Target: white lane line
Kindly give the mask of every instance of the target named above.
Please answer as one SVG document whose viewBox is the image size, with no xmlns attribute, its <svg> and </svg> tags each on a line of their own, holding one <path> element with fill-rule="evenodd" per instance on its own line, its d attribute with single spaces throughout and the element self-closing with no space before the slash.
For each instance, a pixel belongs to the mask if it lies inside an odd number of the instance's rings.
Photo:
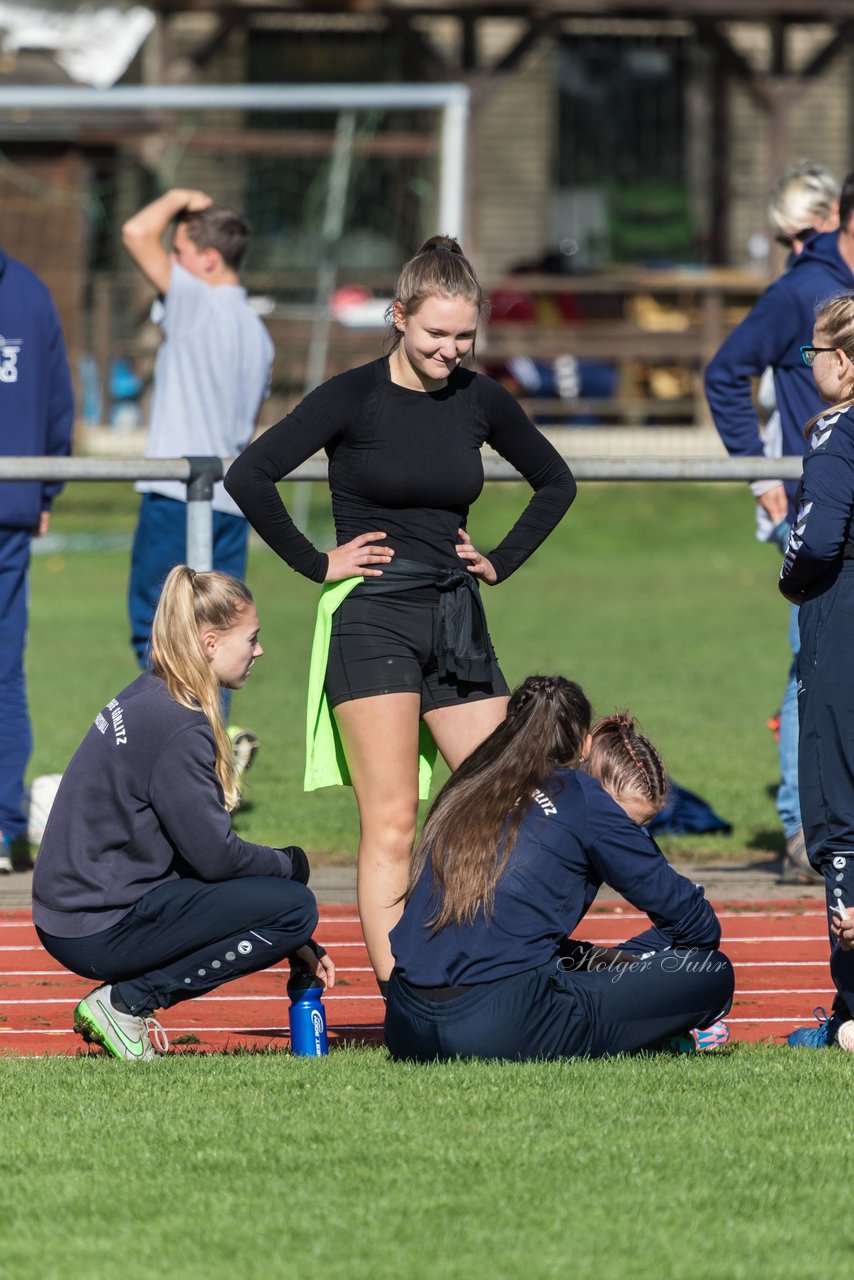
<svg viewBox="0 0 854 1280">
<path fill-rule="evenodd" d="M 208 1034 L 213 1033 L 229 1033 L 233 1035 L 274 1036 L 290 1037 L 287 1028 L 269 1028 L 259 1029 L 250 1027 L 216 1026 L 201 1027 L 197 1026 L 170 1026 L 167 1030 L 169 1036 L 194 1033 Z M 33 1036 L 40 1035 L 56 1037 L 77 1035 L 72 1029 L 55 1029 L 51 1028 L 14 1030 L 0 1028 L 0 1036 Z M 337 1033 L 343 1031 L 376 1031 L 381 1029 L 380 1024 L 339 1024 L 328 1027 L 329 1030 Z"/>
<path fill-rule="evenodd" d="M 0 979 L 13 976 L 22 977 L 61 977 L 73 979 L 79 982 L 91 981 L 74 974 L 70 971 L 60 968 L 45 970 L 14 970 L 0 969 Z M 248 978 L 259 978 L 269 975 L 289 975 L 289 968 L 272 967 L 244 976 Z M 336 974 L 366 973 L 370 974 L 374 973 L 372 966 L 336 966 Z"/>
<path fill-rule="evenodd" d="M 0 952 L 44 952 L 44 950 L 39 944 L 20 944 L 16 945 L 0 945 Z M 327 942 L 321 943 L 329 948 L 341 949 L 348 947 L 365 947 L 364 941 Z"/>
<path fill-rule="evenodd" d="M 213 993 L 206 993 L 199 996 L 193 997 L 194 1003 L 242 1003 L 248 1001 L 254 1003 L 279 1002 L 287 998 L 282 994 L 265 995 L 255 994 L 220 995 Z M 813 995 L 828 996 L 833 995 L 833 987 L 822 988 L 736 989 L 737 1000 L 750 996 L 781 996 Z M 2 999 L 2 1005 L 7 1006 L 34 1005 L 33 1006 L 68 1004 L 73 998 L 73 993 L 67 996 L 51 997 Z M 328 1004 L 339 1001 L 378 1001 L 382 999 L 379 992 L 365 994 L 353 993 L 333 993 L 323 995 L 323 1003 Z"/>
<path fill-rule="evenodd" d="M 286 1002 L 287 998 L 284 994 L 268 995 L 219 995 L 209 993 L 191 998 L 197 1003 L 202 1002 L 206 1003 L 217 1002 L 223 1003 L 242 1002 L 260 1003 L 265 1002 Z M 74 1000 L 74 993 L 61 997 L 45 997 L 29 999 L 10 999 L 0 998 L 0 1007 L 26 1005 L 45 1005 L 68 1004 Z M 333 993 L 328 995 L 324 994 L 323 999 L 324 1004 L 340 1001 L 357 1000 L 363 1001 L 370 1000 L 381 1002 L 382 998 L 378 990 L 376 993 L 364 994 Z"/>
<path fill-rule="evenodd" d="M 809 920 L 825 918 L 825 910 L 823 906 L 818 910 L 792 911 L 720 911 L 716 913 L 720 920 L 735 920 L 742 921 L 758 919 L 785 920 Z M 638 921 L 648 921 L 648 917 L 642 913 L 615 909 L 608 911 L 596 911 L 589 913 L 583 920 L 582 924 L 592 924 L 602 922 L 620 923 Z M 338 924 L 359 926 L 358 916 L 350 917 L 326 917 L 321 915 L 319 925 L 321 929 L 329 925 Z M 0 929 L 33 929 L 31 919 L 14 921 L 0 921 Z"/>
</svg>

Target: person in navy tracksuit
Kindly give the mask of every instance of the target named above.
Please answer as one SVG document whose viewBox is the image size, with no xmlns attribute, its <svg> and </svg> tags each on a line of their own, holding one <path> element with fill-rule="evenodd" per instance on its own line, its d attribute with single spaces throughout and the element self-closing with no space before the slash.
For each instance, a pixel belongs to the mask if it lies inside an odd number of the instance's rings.
<svg viewBox="0 0 854 1280">
<path fill-rule="evenodd" d="M 832 1018 L 821 1017 L 820 1027 L 795 1031 L 788 1042 L 796 1046 L 822 1047 L 836 1040 L 854 1051 L 854 918 L 847 919 L 847 908 L 854 907 L 854 676 L 850 659 L 854 641 L 854 315 L 854 292 L 830 298 L 816 309 L 811 345 L 801 347 L 805 364 L 811 367 L 818 391 L 834 407 L 807 423 L 809 444 L 798 494 L 798 509 L 783 562 L 779 590 L 798 605 L 801 642 L 798 675 L 800 797 L 807 851 L 811 865 L 822 873 L 826 887 L 832 948 L 830 966 L 837 992 Z"/>
<path fill-rule="evenodd" d="M 805 161 L 783 175 L 772 196 L 768 214 L 779 233 L 778 242 L 791 249 L 787 272 L 767 289 L 748 315 L 727 338 L 707 368 L 704 383 L 715 426 L 731 456 L 758 457 L 770 451 L 762 436 L 753 397 L 753 383 L 769 368 L 773 376 L 774 419 L 779 437 L 773 449 L 779 455 L 801 457 L 805 450 L 803 423 L 821 410 L 821 400 L 798 350 L 811 329 L 816 304 L 854 285 L 854 173 L 848 175 L 840 192 L 831 173 L 822 167 Z M 798 638 L 797 611 L 791 609 L 787 626 L 792 655 L 781 708 L 779 750 L 781 784 L 775 799 L 786 842 L 782 880 L 809 882 L 814 876 L 806 856 L 798 797 L 796 659 Z M 797 483 L 768 479 L 750 483 L 757 507 L 779 545 L 784 546 L 794 512 L 793 502 Z"/>
<path fill-rule="evenodd" d="M 65 456 L 70 452 L 74 410 L 72 387 L 59 319 L 46 286 L 29 268 L 0 250 L 0 453 L 6 456 Z M 24 660 L 28 614 L 28 577 L 31 537 L 47 532 L 52 501 L 62 486 L 38 482 L 0 481 L 0 873 L 13 870 L 13 852 L 25 845 L 26 821 L 23 811 L 24 776 L 32 747 L 25 683 Z"/>
<path fill-rule="evenodd" d="M 395 964 L 389 985 L 385 1029 L 386 1043 L 393 1057 L 423 1061 L 460 1057 L 515 1059 L 595 1057 L 650 1048 L 716 1022 L 730 1006 L 734 986 L 731 962 L 719 951 L 720 925 L 702 890 L 671 868 L 653 841 L 597 781 L 577 768 L 590 749 L 591 706 L 578 685 L 560 677 L 529 677 L 511 696 L 505 720 L 457 769 L 434 801 L 414 858 L 402 918 L 390 935 Z M 575 955 L 566 941 L 591 906 L 602 883 L 609 883 L 651 918 L 652 926 L 622 945 L 617 955 L 601 967 Z"/>
</svg>

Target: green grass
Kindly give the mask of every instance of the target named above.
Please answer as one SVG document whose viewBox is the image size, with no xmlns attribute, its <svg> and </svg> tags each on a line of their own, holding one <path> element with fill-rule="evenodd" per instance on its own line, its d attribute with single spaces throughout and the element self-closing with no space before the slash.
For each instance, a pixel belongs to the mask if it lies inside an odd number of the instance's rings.
<svg viewBox="0 0 854 1280">
<path fill-rule="evenodd" d="M 331 1280 L 517 1278 L 726 1277 L 822 1277 L 847 1275 L 852 1244 L 846 1152 L 854 1136 L 850 1111 L 851 1061 L 846 1054 L 745 1046 L 710 1057 L 540 1064 L 455 1063 L 426 1067 L 392 1064 L 381 1050 L 337 1051 L 321 1062 L 269 1055 L 173 1058 L 136 1067 L 91 1058 L 0 1063 L 4 1102 L 0 1118 L 2 1273 L 6 1280 L 76 1276 L 144 1278 L 159 1274 L 220 1280 L 316 1275 Z"/>
<path fill-rule="evenodd" d="M 764 722 L 779 704 L 785 682 L 787 606 L 776 590 L 779 555 L 753 539 L 753 503 L 742 485 L 584 485 L 572 510 L 557 532 L 509 582 L 485 593 L 492 637 L 511 684 L 534 671 L 559 671 L 582 682 L 599 712 L 628 704 L 660 747 L 676 780 L 706 796 L 735 827 L 734 836 L 669 839 L 666 851 L 677 856 L 744 856 L 782 848 L 772 797 L 778 774 L 775 748 Z M 276 844 L 299 842 L 322 856 L 352 859 L 357 839 L 356 808 L 350 790 L 302 791 L 305 685 L 317 590 L 260 545 L 251 552 L 249 578 L 258 602 L 266 653 L 233 706 L 233 720 L 253 727 L 263 742 L 236 825 L 247 838 Z M 36 743 L 30 774 L 61 771 L 99 707 L 135 675 L 125 611 L 128 550 L 58 550 L 33 558 L 29 684 Z M 133 527 L 135 504 L 128 488 L 116 485 L 70 485 L 58 503 L 53 528 L 58 535 L 127 534 Z M 486 550 L 509 528 L 524 503 L 526 490 L 516 485 L 492 485 L 474 510 L 471 532 Z M 321 540 L 330 536 L 326 496 L 321 486 L 313 486 L 312 535 Z"/>
<path fill-rule="evenodd" d="M 92 1057 L 0 1061 L 0 1273 L 6 1279 L 172 1275 L 210 1280 L 315 1275 L 332 1280 L 465 1280 L 477 1276 L 588 1280 L 844 1276 L 852 1244 L 845 1157 L 852 1140 L 850 1057 L 764 1046 L 739 1046 L 713 1056 L 535 1064 L 454 1063 L 424 1068 L 391 1063 L 382 1049 L 335 1050 L 325 1061 L 305 1061 L 284 1055 L 182 1056 L 134 1067 Z M 786 672 L 786 606 L 776 595 L 777 556 L 752 540 L 752 502 L 742 486 L 585 486 L 566 524 L 511 582 L 486 595 L 491 630 L 509 679 L 556 669 L 582 681 L 600 711 L 628 703 L 660 745 L 677 779 L 707 796 L 735 825 L 734 837 L 668 841 L 671 853 L 733 854 L 780 847 L 771 791 L 777 776 L 775 750 L 763 722 L 779 703 Z M 353 857 L 356 809 L 349 791 L 301 792 L 304 688 L 316 590 L 259 547 L 253 550 L 249 577 L 259 604 L 267 653 L 235 707 L 235 719 L 256 729 L 263 744 L 237 824 L 248 837 L 279 843 L 295 840 L 335 857 Z M 59 771 L 103 702 L 134 676 L 124 608 L 128 552 L 59 550 L 35 558 L 29 677 L 36 741 L 32 773 Z M 134 523 L 126 489 L 72 485 L 57 509 L 58 534 L 127 533 Z M 521 489 L 495 486 L 478 505 L 471 532 L 486 548 L 508 527 L 525 498 Z M 320 490 L 312 514 L 313 536 L 329 536 Z"/>
</svg>

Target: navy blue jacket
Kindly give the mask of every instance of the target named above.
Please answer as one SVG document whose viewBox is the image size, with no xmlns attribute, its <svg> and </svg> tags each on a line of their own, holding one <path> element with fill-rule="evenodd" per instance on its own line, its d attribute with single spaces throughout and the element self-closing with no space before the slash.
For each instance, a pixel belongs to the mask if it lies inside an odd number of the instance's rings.
<svg viewBox="0 0 854 1280">
<path fill-rule="evenodd" d="M 854 410 L 850 407 L 821 417 L 812 431 L 798 495 L 798 508 L 785 554 L 780 579 L 780 590 L 788 598 L 799 604 L 807 595 L 820 594 L 836 577 L 843 560 L 843 552 L 851 536 L 851 525 L 854 512 Z"/>
<path fill-rule="evenodd" d="M 30 269 L 0 249 L 0 456 L 66 456 L 70 453 L 74 411 L 72 387 L 59 319 L 46 286 Z M 8 480 L 0 483 L 0 525 L 12 528 L 36 528 L 42 510 L 48 510 L 61 485 Z"/>
<path fill-rule="evenodd" d="M 536 968 L 555 957 L 560 943 L 577 928 L 604 882 L 610 884 L 632 904 L 649 915 L 655 927 L 634 939 L 629 950 L 660 950 L 669 946 L 714 949 L 720 941 L 720 925 L 701 888 L 673 870 L 647 831 L 637 826 L 595 780 L 571 769 L 558 769 L 543 790 L 536 793 L 519 830 L 518 838 L 496 889 L 494 910 L 488 921 L 481 908 L 471 925 L 450 925 L 434 933 L 428 923 L 435 908 L 432 867 L 429 859 L 401 919 L 390 935 L 397 967 L 408 981 L 418 986 L 437 987 L 487 983 Z"/>
<path fill-rule="evenodd" d="M 291 878 L 295 867 L 289 852 L 247 842 L 234 833 L 215 769 L 215 740 L 206 716 L 173 700 L 161 678 L 146 671 L 99 712 L 64 773 L 42 840 L 32 885 L 34 922 L 46 932 L 61 937 L 85 937 L 114 925 L 145 895 L 165 882 L 187 877 L 213 882 L 253 875 Z"/>
<path fill-rule="evenodd" d="M 768 288 L 749 314 L 728 337 L 706 369 L 705 380 L 707 398 L 718 431 L 729 453 L 735 456 L 762 456 L 763 448 L 750 378 L 761 376 L 767 365 L 773 368 L 776 399 L 781 418 L 783 456 L 801 456 L 805 451 L 804 424 L 823 409 L 810 370 L 804 365 L 799 348 L 811 342 L 816 306 L 831 296 L 854 289 L 854 276 L 838 252 L 838 232 L 828 232 L 811 239 L 789 270 Z M 798 482 L 786 482 L 791 497 Z"/>
</svg>

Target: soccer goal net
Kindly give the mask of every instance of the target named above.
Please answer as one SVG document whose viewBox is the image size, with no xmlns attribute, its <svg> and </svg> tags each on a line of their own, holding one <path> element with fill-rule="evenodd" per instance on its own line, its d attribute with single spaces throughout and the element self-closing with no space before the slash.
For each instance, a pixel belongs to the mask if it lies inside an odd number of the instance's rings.
<svg viewBox="0 0 854 1280">
<path fill-rule="evenodd" d="M 3 248 L 27 262 L 45 279 L 57 299 L 76 366 L 95 374 L 86 412 L 108 418 L 116 397 L 116 368 L 146 382 L 156 341 L 144 322 L 150 297 L 121 246 L 121 223 L 144 204 L 172 186 L 199 189 L 247 214 L 254 237 L 243 280 L 267 317 L 278 349 L 273 390 L 286 400 L 377 346 L 376 335 L 367 335 L 403 261 L 433 232 L 463 233 L 468 90 L 458 85 L 198 86 L 141 86 L 102 90 L 27 87 L 0 89 L 0 196 Z"/>
</svg>

